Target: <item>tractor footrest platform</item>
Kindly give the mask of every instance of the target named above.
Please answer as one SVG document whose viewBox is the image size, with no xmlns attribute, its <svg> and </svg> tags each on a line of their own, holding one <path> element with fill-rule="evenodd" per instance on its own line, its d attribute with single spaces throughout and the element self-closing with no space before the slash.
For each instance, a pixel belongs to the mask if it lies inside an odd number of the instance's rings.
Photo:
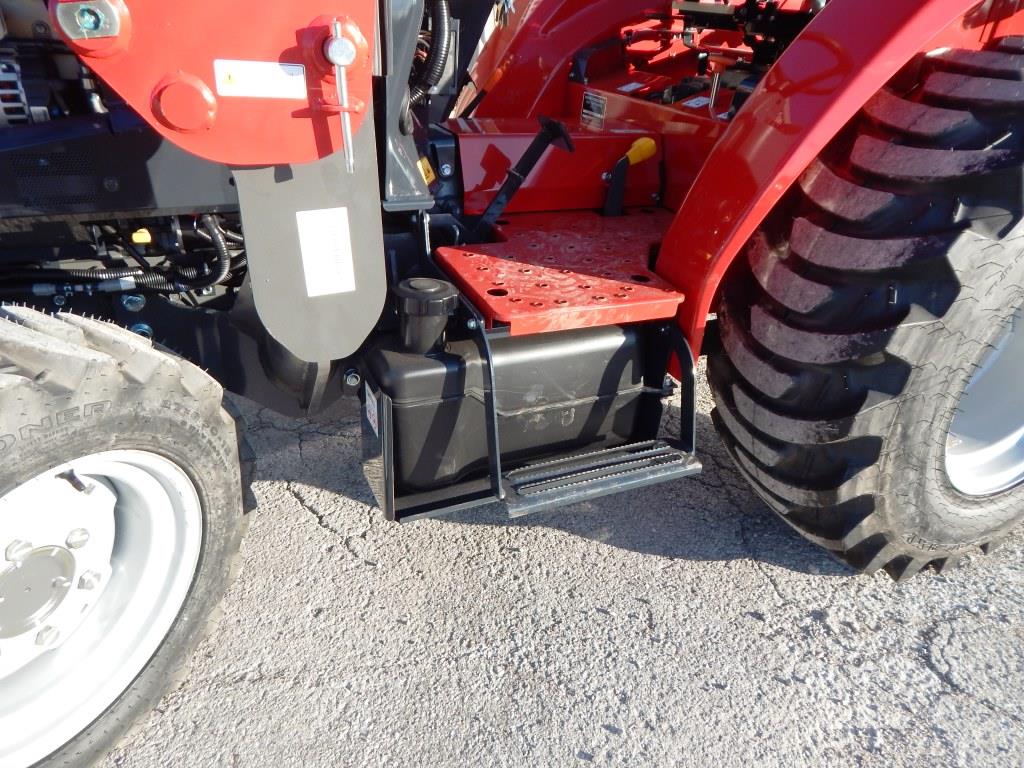
<svg viewBox="0 0 1024 768">
<path fill-rule="evenodd" d="M 646 209 L 615 217 L 605 217 L 590 211 L 514 214 L 498 221 L 502 239 L 498 242 L 438 248 L 436 254 L 439 265 L 483 315 L 488 328 L 505 327 L 511 336 L 593 327 L 673 319 L 685 297 L 650 269 L 651 252 L 659 245 L 673 218 L 669 211 Z"/>
<path fill-rule="evenodd" d="M 652 440 L 530 464 L 505 474 L 506 504 L 510 517 L 518 517 L 543 509 L 562 506 L 697 474 L 701 471 L 701 465 L 694 455 L 678 449 L 665 440 Z"/>
</svg>

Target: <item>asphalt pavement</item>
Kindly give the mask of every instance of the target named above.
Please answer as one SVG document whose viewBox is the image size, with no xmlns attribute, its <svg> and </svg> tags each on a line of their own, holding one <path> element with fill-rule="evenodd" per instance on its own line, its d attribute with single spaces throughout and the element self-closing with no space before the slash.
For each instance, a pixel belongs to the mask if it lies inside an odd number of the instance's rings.
<svg viewBox="0 0 1024 768">
<path fill-rule="evenodd" d="M 886 576 L 860 577 L 790 531 L 753 495 L 730 462 L 710 423 L 711 398 L 705 387 L 699 396 L 698 431 L 702 476 L 509 522 L 497 508 L 400 526 L 384 522 L 361 475 L 358 422 L 353 416 L 329 422 L 291 420 L 241 402 L 260 467 L 255 490 L 260 506 L 243 547 L 244 569 L 225 600 L 223 619 L 192 660 L 183 683 L 109 759 L 108 765 L 135 768 L 270 768 L 540 766 L 1020 766 L 1024 762 L 1024 535 L 1015 535 L 990 557 L 971 557 L 963 567 L 896 585 Z"/>
</svg>

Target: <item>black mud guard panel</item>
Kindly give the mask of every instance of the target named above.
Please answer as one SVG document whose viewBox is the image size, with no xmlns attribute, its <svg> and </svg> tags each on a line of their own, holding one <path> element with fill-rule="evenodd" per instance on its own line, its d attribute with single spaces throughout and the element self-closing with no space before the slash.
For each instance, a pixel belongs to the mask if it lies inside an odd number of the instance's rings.
<svg viewBox="0 0 1024 768">
<path fill-rule="evenodd" d="M 387 288 L 374 123 L 369 113 L 355 138 L 355 171 L 347 173 L 342 150 L 309 164 L 233 169 L 239 196 L 249 271 L 257 314 L 270 335 L 302 361 L 322 363 L 351 356 L 360 346 L 378 322 L 386 300 Z"/>
</svg>

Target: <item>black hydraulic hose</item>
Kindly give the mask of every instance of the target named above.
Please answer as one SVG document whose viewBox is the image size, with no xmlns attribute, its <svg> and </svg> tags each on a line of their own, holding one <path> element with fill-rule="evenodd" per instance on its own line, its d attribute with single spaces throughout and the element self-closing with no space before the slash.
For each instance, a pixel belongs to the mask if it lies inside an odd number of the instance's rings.
<svg viewBox="0 0 1024 768">
<path fill-rule="evenodd" d="M 430 52 L 419 82 L 414 84 L 410 91 L 410 105 L 417 105 L 425 99 L 431 89 L 440 82 L 444 72 L 450 52 L 451 34 L 451 16 L 448 0 L 433 0 L 431 8 L 431 19 L 432 23 Z"/>
<path fill-rule="evenodd" d="M 196 267 L 182 267 L 176 268 L 177 276 L 188 282 L 182 287 L 187 290 L 195 290 L 208 288 L 219 284 L 227 278 L 231 270 L 231 255 L 228 249 L 226 238 L 213 216 L 206 214 L 201 219 L 204 228 L 217 253 L 217 268 L 206 276 Z"/>
<path fill-rule="evenodd" d="M 109 281 L 123 281 L 132 284 L 124 286 L 123 291 L 131 291 L 137 288 L 165 292 L 178 292 L 180 289 L 158 272 L 149 272 L 136 268 L 114 270 L 108 269 L 49 269 L 21 270 L 4 273 L 3 277 L 4 281 L 30 281 L 36 284 L 47 283 L 101 283 Z"/>
<path fill-rule="evenodd" d="M 88 281 L 98 281 L 112 279 L 120 279 L 137 278 L 145 273 L 140 268 L 112 269 L 29 269 L 3 272 L 3 280 L 41 280 Z"/>
<path fill-rule="evenodd" d="M 213 216 L 205 215 L 201 219 L 206 236 L 213 245 L 217 255 L 217 266 L 211 273 L 192 266 L 175 268 L 174 280 L 159 271 L 137 267 L 121 269 L 24 269 L 6 272 L 0 277 L 0 281 L 23 281 L 29 284 L 24 289 L 3 285 L 0 294 L 33 292 L 37 289 L 45 289 L 47 283 L 89 284 L 95 287 L 89 289 L 104 292 L 129 292 L 135 290 L 146 290 L 167 293 L 176 293 L 207 288 L 222 283 L 235 270 L 242 268 L 247 264 L 244 254 L 232 264 L 232 256 L 228 249 L 227 239 L 241 236 L 224 233 Z M 146 263 L 133 244 L 121 237 L 124 246 L 132 257 L 141 264 Z M 55 289 L 51 284 L 50 293 Z"/>
</svg>

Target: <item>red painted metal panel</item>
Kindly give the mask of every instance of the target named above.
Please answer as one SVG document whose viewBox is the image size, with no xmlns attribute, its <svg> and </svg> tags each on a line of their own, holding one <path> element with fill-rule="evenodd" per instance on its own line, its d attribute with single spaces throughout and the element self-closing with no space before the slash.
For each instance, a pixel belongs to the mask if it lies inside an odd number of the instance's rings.
<svg viewBox="0 0 1024 768">
<path fill-rule="evenodd" d="M 478 117 L 536 117 L 542 114 L 556 116 L 562 113 L 568 81 L 567 75 L 572 55 L 586 46 L 617 35 L 622 27 L 629 23 L 642 21 L 648 13 L 668 13 L 672 0 L 535 0 L 516 4 L 521 8 L 512 25 L 505 29 L 499 29 L 486 46 L 472 72 L 473 81 L 488 93 L 474 114 Z"/>
<path fill-rule="evenodd" d="M 367 108 L 372 108 L 371 73 L 377 5 L 371 0 L 299 0 L 255 4 L 241 0 L 129 0 L 111 0 L 121 9 L 122 23 L 118 37 L 81 41 L 71 40 L 56 21 L 59 2 L 50 2 L 55 27 L 88 65 L 160 133 L 183 148 L 205 158 L 235 165 L 261 165 L 312 161 L 342 149 L 335 77 L 321 50 L 332 20 L 338 18 L 358 44 L 356 63 L 347 70 L 351 105 L 360 108 L 351 115 L 357 131 Z M 306 85 L 299 84 L 300 92 L 279 77 L 284 71 L 295 77 L 299 66 Z M 251 65 L 214 65 L 218 62 L 245 62 Z"/>
<path fill-rule="evenodd" d="M 482 312 L 490 325 L 506 324 L 512 336 L 623 323 L 631 323 L 674 318 L 684 297 L 647 268 L 651 248 L 658 244 L 672 217 L 665 211 L 649 209 L 610 219 L 591 212 L 512 215 L 501 229 L 504 242 L 437 249 L 437 258 L 442 267 Z"/>
<path fill-rule="evenodd" d="M 549 150 L 513 198 L 506 212 L 602 208 L 608 187 L 601 175 L 608 173 L 638 138 L 651 137 L 660 145 L 660 136 L 655 132 L 623 123 L 608 123 L 600 129 L 582 125 L 577 121 L 567 121 L 566 125 L 574 142 L 575 152 L 571 153 L 555 149 Z M 446 127 L 458 136 L 465 192 L 465 211 L 470 214 L 481 214 L 492 200 L 510 169 L 519 159 L 536 134 L 539 126 L 536 121 L 517 119 L 491 120 L 461 119 L 449 121 Z M 626 205 L 649 205 L 657 200 L 661 188 L 659 147 L 659 156 L 631 168 L 628 175 Z"/>
<path fill-rule="evenodd" d="M 707 315 L 723 275 L 752 232 L 822 149 L 856 113 L 915 53 L 946 45 L 979 46 L 987 19 L 987 8 L 963 18 L 976 4 L 970 0 L 833 0 L 780 58 L 717 144 L 676 217 L 658 258 L 657 271 L 687 295 L 679 320 L 693 348 L 700 349 Z"/>
</svg>

